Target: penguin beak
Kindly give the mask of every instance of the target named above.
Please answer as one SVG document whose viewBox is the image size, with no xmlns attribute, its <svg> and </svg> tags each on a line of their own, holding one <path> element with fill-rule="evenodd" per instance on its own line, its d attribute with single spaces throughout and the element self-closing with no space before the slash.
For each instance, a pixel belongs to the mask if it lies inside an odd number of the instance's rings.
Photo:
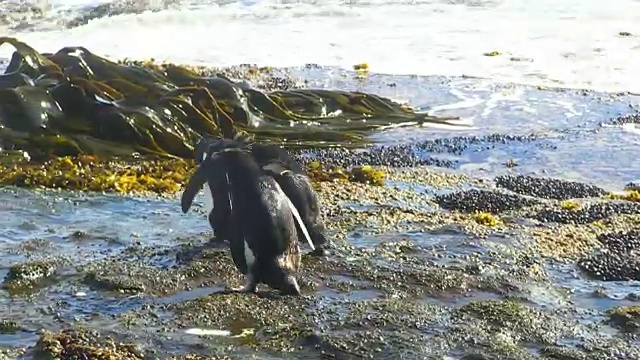
<svg viewBox="0 0 640 360">
<path fill-rule="evenodd" d="M 284 292 L 289 295 L 299 296 L 301 293 L 300 287 L 295 277 L 291 275 L 288 275 L 286 279 L 286 285 L 285 283 L 286 288 Z"/>
</svg>

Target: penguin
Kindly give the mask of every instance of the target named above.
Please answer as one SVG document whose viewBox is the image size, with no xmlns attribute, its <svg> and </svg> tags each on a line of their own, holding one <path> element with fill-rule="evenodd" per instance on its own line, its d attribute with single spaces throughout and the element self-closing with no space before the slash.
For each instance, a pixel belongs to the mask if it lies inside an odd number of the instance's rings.
<svg viewBox="0 0 640 360">
<path fill-rule="evenodd" d="M 206 211 L 208 221 L 213 230 L 214 234 L 213 241 L 221 243 L 228 239 L 226 231 L 230 213 L 230 199 L 228 191 L 228 177 L 226 173 L 222 172 L 217 172 L 204 183 L 202 187 L 204 192 L 203 201 Z M 209 154 L 207 153 L 211 140 L 202 137 L 195 145 L 194 150 L 197 164 L 200 164 L 206 160 Z"/>
<path fill-rule="evenodd" d="M 232 292 L 255 292 L 259 283 L 263 283 L 287 295 L 300 295 L 300 288 L 296 278 L 300 266 L 301 258 L 297 229 L 301 229 L 310 247 L 314 250 L 314 245 L 296 208 L 282 190 L 274 178 L 264 173 L 244 144 L 234 140 L 225 139 L 220 141 L 214 152 L 209 152 L 189 180 L 181 197 L 181 206 L 184 213 L 188 212 L 197 193 L 207 183 L 212 184 L 220 174 L 225 174 L 228 181 L 228 196 L 230 208 L 226 232 L 229 241 L 232 258 L 238 270 L 245 275 L 245 284 L 241 287 L 228 289 Z"/>
<path fill-rule="evenodd" d="M 331 244 L 324 234 L 325 229 L 322 220 L 317 195 L 312 186 L 310 179 L 300 164 L 296 162 L 284 148 L 274 145 L 253 143 L 248 138 L 238 135 L 234 140 L 239 144 L 243 144 L 249 148 L 254 158 L 262 168 L 263 172 L 273 177 L 298 210 L 315 246 L 312 255 L 326 255 Z M 224 140 L 209 138 L 203 138 L 195 145 L 195 153 L 196 161 L 205 158 L 207 153 L 213 151 L 224 144 Z M 229 209 L 222 209 L 213 216 L 225 219 L 225 213 Z M 222 197 L 223 189 L 217 189 Z M 301 236 L 299 240 L 304 243 L 305 239 Z M 224 220 L 217 221 L 224 224 Z M 216 222 L 215 219 L 209 222 Z"/>
</svg>

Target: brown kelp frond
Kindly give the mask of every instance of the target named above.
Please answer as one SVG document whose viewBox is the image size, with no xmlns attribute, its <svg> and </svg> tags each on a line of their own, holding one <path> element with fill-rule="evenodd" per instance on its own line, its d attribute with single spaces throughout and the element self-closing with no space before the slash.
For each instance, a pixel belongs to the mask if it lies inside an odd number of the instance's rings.
<svg viewBox="0 0 640 360">
<path fill-rule="evenodd" d="M 102 156 L 160 155 L 167 157 L 192 158 L 193 143 L 202 136 L 233 137 L 241 133 L 250 134 L 258 141 L 300 147 L 337 146 L 360 146 L 367 143 L 366 137 L 371 131 L 392 126 L 417 125 L 427 122 L 447 121 L 416 112 L 408 107 L 383 97 L 366 93 L 311 89 L 291 89 L 291 82 L 273 76 L 272 82 L 284 85 L 269 87 L 275 91 L 262 91 L 251 88 L 242 82 L 234 82 L 229 78 L 269 78 L 270 68 L 245 67 L 229 75 L 206 72 L 202 69 L 143 61 L 111 61 L 95 54 L 83 47 L 66 47 L 53 54 L 41 54 L 16 38 L 0 37 L 0 45 L 9 44 L 16 49 L 4 74 L 0 74 L 0 147 L 4 150 L 25 150 L 33 158 L 45 160 L 51 157 L 90 154 Z"/>
</svg>

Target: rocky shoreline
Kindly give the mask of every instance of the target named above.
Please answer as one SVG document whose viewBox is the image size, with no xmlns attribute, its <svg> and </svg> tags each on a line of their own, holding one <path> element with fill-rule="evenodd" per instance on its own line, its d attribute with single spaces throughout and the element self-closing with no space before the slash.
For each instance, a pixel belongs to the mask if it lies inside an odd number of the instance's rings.
<svg viewBox="0 0 640 360">
<path fill-rule="evenodd" d="M 102 260 L 76 264 L 62 256 L 48 255 L 45 243 L 22 244 L 19 250 L 33 258 L 13 267 L 3 285 L 20 302 L 36 294 L 84 289 L 73 296 L 80 298 L 90 290 L 96 299 L 121 309 L 110 315 L 98 312 L 53 320 L 44 332 L 19 318 L 5 320 L 5 333 L 31 332 L 38 337 L 32 347 L 10 350 L 63 359 L 91 358 L 100 359 L 214 359 L 294 357 L 350 359 L 391 357 L 413 359 L 548 359 L 629 359 L 638 357 L 638 309 L 629 306 L 640 294 L 630 292 L 618 307 L 584 314 L 566 284 L 559 281 L 560 269 L 572 268 L 575 276 L 586 282 L 640 280 L 640 260 L 635 233 L 640 215 L 639 203 L 607 198 L 606 193 L 586 184 L 520 176 L 502 177 L 493 183 L 424 166 L 413 168 L 379 168 L 385 175 L 385 186 L 341 181 L 323 181 L 316 183 L 326 223 L 337 246 L 335 253 L 325 260 L 304 255 L 301 282 L 304 296 L 298 298 L 280 297 L 264 290 L 255 296 L 218 294 L 224 283 L 236 284 L 240 279 L 225 249 L 209 244 L 207 233 L 176 237 L 173 246 L 132 245 L 119 252 L 106 253 Z M 50 312 L 43 319 L 67 312 L 75 299 L 46 304 Z M 76 241 L 88 241 L 96 234 L 76 233 L 67 235 Z M 586 296 L 596 298 L 612 296 L 604 290 Z M 555 298 L 546 305 L 540 290 Z M 504 190 L 505 184 L 519 193 Z"/>
</svg>

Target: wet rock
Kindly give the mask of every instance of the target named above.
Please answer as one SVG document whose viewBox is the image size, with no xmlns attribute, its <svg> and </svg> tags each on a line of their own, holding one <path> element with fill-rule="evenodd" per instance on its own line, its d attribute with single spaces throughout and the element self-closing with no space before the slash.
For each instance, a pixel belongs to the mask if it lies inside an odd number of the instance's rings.
<svg viewBox="0 0 640 360">
<path fill-rule="evenodd" d="M 460 155 L 471 146 L 476 146 L 475 150 L 489 150 L 493 148 L 498 144 L 505 144 L 513 142 L 528 143 L 539 140 L 545 136 L 534 134 L 530 134 L 516 135 L 495 133 L 483 136 L 460 136 L 423 141 L 416 145 L 418 149 L 432 153 L 448 153 Z"/>
<path fill-rule="evenodd" d="M 183 329 L 196 327 L 201 328 L 211 328 L 230 331 L 235 333 L 244 328 L 255 329 L 256 337 L 260 337 L 263 346 L 278 348 L 289 348 L 301 336 L 305 337 L 309 324 L 305 314 L 293 309 L 304 309 L 311 305 L 310 299 L 304 297 L 258 296 L 253 296 L 245 294 L 215 294 L 177 304 L 168 306 L 167 310 L 174 312 L 176 316 L 176 326 Z M 277 331 L 278 328 L 284 328 L 282 333 Z M 283 338 L 285 332 L 287 337 Z"/>
<path fill-rule="evenodd" d="M 514 300 L 475 300 L 457 309 L 454 314 L 459 322 L 471 317 L 482 321 L 490 333 L 502 333 L 508 337 L 510 333 L 515 345 L 520 341 L 531 343 L 552 345 L 563 336 L 571 333 L 571 326 L 560 321 L 551 314 L 524 305 Z M 503 341 L 508 341 L 506 337 Z"/>
<path fill-rule="evenodd" d="M 240 274 L 233 263 L 227 246 L 212 247 L 212 244 L 196 245 L 183 244 L 172 248 L 150 247 L 131 247 L 125 250 L 122 254 L 103 261 L 92 263 L 78 269 L 85 274 L 83 282 L 95 289 L 103 291 L 129 293 L 144 293 L 150 295 L 168 295 L 183 291 L 187 291 L 205 284 L 218 283 L 225 283 L 229 281 L 240 281 Z"/>
<path fill-rule="evenodd" d="M 455 210 L 467 213 L 480 212 L 485 212 L 495 214 L 511 210 L 519 209 L 536 204 L 537 200 L 529 199 L 518 195 L 502 193 L 495 191 L 481 190 L 473 189 L 471 190 L 463 191 L 442 195 L 438 195 L 433 199 L 443 208 L 449 210 Z"/>
<path fill-rule="evenodd" d="M 633 253 L 623 253 L 607 251 L 599 251 L 580 259 L 578 263 L 579 268 L 587 274 L 590 278 L 606 281 L 617 281 L 640 280 L 640 256 Z"/>
<path fill-rule="evenodd" d="M 24 358 L 25 350 L 21 348 L 14 348 L 12 349 L 4 349 L 0 350 L 0 359 L 8 359 L 6 360 L 13 359 L 22 359 Z"/>
<path fill-rule="evenodd" d="M 549 199 L 564 200 L 578 198 L 598 197 L 607 194 L 605 190 L 594 185 L 576 182 L 550 178 L 543 178 L 521 175 L 504 175 L 496 178 L 495 182 L 498 187 L 505 188 L 516 193 L 540 198 Z"/>
<path fill-rule="evenodd" d="M 493 148 L 498 144 L 504 144 L 512 142 L 530 142 L 538 140 L 543 137 L 536 134 L 519 135 L 491 134 L 484 136 L 460 136 L 423 141 L 415 144 L 406 144 L 387 146 L 372 146 L 365 149 L 352 149 L 340 148 L 292 150 L 297 160 L 303 163 L 311 161 L 319 161 L 323 163 L 344 167 L 367 165 L 378 166 L 411 167 L 424 165 L 451 168 L 456 167 L 456 162 L 450 160 L 424 156 L 424 154 L 445 153 L 460 155 L 472 146 L 477 150 L 488 150 Z"/>
<path fill-rule="evenodd" d="M 3 282 L 3 288 L 11 292 L 19 292 L 22 290 L 27 290 L 37 286 L 44 280 L 54 275 L 61 264 L 59 261 L 52 260 L 48 261 L 36 261 L 23 263 L 10 267 L 9 271 Z"/>
<path fill-rule="evenodd" d="M 146 288 L 141 280 L 130 276 L 131 274 L 126 274 L 114 273 L 106 269 L 104 270 L 100 270 L 86 274 L 83 280 L 83 282 L 93 288 L 106 291 L 133 292 L 144 292 Z"/>
<path fill-rule="evenodd" d="M 132 344 L 120 343 L 109 337 L 103 337 L 99 332 L 92 330 L 72 329 L 68 329 L 58 333 L 51 332 L 44 330 L 32 351 L 34 358 L 46 360 L 71 360 L 84 359 L 107 360 L 141 360 L 145 358 L 144 354 L 136 345 Z"/>
<path fill-rule="evenodd" d="M 588 224 L 600 220 L 608 218 L 615 215 L 628 215 L 640 213 L 640 204 L 625 202 L 604 202 L 587 205 L 578 210 L 556 209 L 543 209 L 533 216 L 534 219 L 543 222 L 552 222 L 564 224 Z"/>
<path fill-rule="evenodd" d="M 619 253 L 623 253 L 628 252 L 634 250 L 640 250 L 640 231 L 636 230 L 632 230 L 627 232 L 622 231 L 602 234 L 598 235 L 597 239 L 604 245 L 613 252 Z"/>
<path fill-rule="evenodd" d="M 251 348 L 279 353 L 288 353 L 287 358 L 299 353 L 301 358 L 317 357 L 340 358 L 376 358 L 380 356 L 396 357 L 412 352 L 417 352 L 423 345 L 418 336 L 405 330 L 409 328 L 425 328 L 435 321 L 442 310 L 439 306 L 424 304 L 417 304 L 399 299 L 385 299 L 361 301 L 346 298 L 330 300 L 326 299 L 322 300 L 315 295 L 302 297 L 274 297 L 265 295 L 251 296 L 244 294 L 216 294 L 168 307 L 176 314 L 179 327 L 205 327 L 239 332 L 239 328 L 253 328 L 255 335 L 243 341 Z M 340 309 L 339 313 L 330 309 Z"/>
<path fill-rule="evenodd" d="M 22 326 L 20 326 L 17 322 L 13 320 L 3 319 L 4 320 L 0 320 L 0 333 L 5 334 L 10 334 L 15 333 L 21 330 L 22 330 Z"/>
<path fill-rule="evenodd" d="M 541 353 L 546 359 L 561 360 L 587 360 L 593 358 L 578 349 L 561 347 L 557 346 L 550 346 L 542 349 Z"/>
<path fill-rule="evenodd" d="M 159 11 L 165 9 L 170 6 L 175 4 L 177 0 L 164 0 L 166 1 L 159 2 L 154 6 L 148 6 L 151 4 L 145 3 L 141 3 L 133 1 L 116 1 L 98 5 L 93 7 L 87 7 L 82 10 L 81 14 L 70 20 L 66 21 L 65 26 L 69 28 L 73 28 L 85 25 L 90 21 L 106 17 L 127 14 L 139 14 L 145 11 Z"/>
<path fill-rule="evenodd" d="M 617 307 L 608 311 L 609 321 L 613 326 L 620 328 L 626 331 L 640 331 L 640 306 L 623 306 L 621 307 Z"/>
</svg>

